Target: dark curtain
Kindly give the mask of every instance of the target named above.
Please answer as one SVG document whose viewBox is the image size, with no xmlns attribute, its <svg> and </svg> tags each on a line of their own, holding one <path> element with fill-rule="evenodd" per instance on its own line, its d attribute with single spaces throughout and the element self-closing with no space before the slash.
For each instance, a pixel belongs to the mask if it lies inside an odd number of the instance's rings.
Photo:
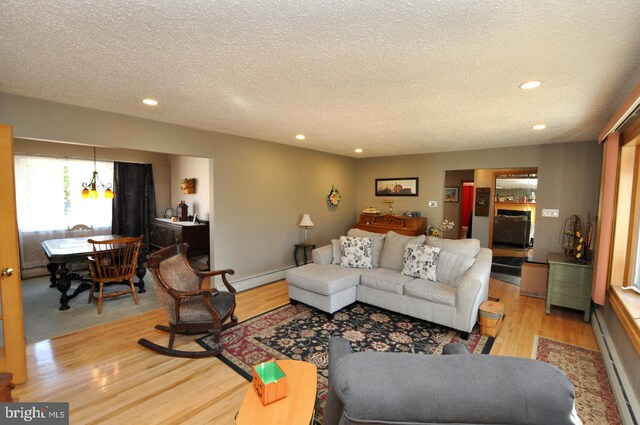
<svg viewBox="0 0 640 425">
<path fill-rule="evenodd" d="M 135 236 L 144 235 L 147 242 L 149 225 L 154 219 L 156 215 L 156 207 L 154 186 L 152 168 L 152 164 L 142 164 L 114 162 L 114 191 L 115 195 L 112 206 L 112 233 L 123 236 Z"/>
</svg>

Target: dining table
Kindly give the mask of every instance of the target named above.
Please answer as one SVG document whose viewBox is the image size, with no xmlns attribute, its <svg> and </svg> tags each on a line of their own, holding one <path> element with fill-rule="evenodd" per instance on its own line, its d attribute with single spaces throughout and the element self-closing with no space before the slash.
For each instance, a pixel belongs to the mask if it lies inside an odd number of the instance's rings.
<svg viewBox="0 0 640 425">
<path fill-rule="evenodd" d="M 50 287 L 55 288 L 61 293 L 59 310 L 66 310 L 70 309 L 68 302 L 83 292 L 91 288 L 91 279 L 76 273 L 72 273 L 69 267 L 74 263 L 86 263 L 93 252 L 93 245 L 87 240 L 92 239 L 98 241 L 116 239 L 122 237 L 118 235 L 102 235 L 98 236 L 52 239 L 43 241 L 41 244 L 48 260 L 47 269 L 50 274 Z M 133 284 L 138 287 L 138 293 L 146 292 L 144 288 L 145 284 L 143 279 L 146 274 L 144 263 L 146 256 L 144 250 L 140 251 L 136 273 L 138 281 Z M 75 289 L 72 294 L 68 294 L 72 281 L 80 281 L 79 285 Z"/>
</svg>

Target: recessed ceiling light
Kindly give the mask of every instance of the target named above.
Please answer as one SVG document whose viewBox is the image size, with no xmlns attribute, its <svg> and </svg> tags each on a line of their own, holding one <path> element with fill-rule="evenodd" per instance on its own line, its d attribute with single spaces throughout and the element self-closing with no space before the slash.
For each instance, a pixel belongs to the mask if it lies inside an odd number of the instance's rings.
<svg viewBox="0 0 640 425">
<path fill-rule="evenodd" d="M 152 106 L 156 106 L 158 105 L 158 101 L 155 101 L 157 100 L 146 98 L 148 99 L 143 99 L 142 101 L 145 105 Z"/>
<path fill-rule="evenodd" d="M 361 148 L 356 148 L 354 151 L 357 153 L 362 153 L 363 151 L 363 149 Z"/>
<path fill-rule="evenodd" d="M 520 88 L 526 90 L 533 89 L 539 87 L 542 83 L 539 81 L 528 81 L 530 82 L 526 82 L 519 85 Z"/>
<path fill-rule="evenodd" d="M 542 130 L 546 128 L 546 125 L 544 124 L 538 124 L 531 127 L 535 130 Z"/>
<path fill-rule="evenodd" d="M 299 134 L 295 136 L 297 140 L 304 140 L 306 138 L 305 135 L 301 134 Z"/>
</svg>

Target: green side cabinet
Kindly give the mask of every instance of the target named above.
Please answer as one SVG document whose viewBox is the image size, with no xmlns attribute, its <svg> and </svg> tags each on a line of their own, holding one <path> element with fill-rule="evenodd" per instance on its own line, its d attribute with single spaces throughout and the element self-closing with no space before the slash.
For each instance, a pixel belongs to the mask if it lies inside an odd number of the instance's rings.
<svg viewBox="0 0 640 425">
<path fill-rule="evenodd" d="M 584 322 L 589 322 L 591 314 L 591 298 L 593 269 L 591 262 L 583 263 L 567 257 L 561 253 L 548 253 L 547 258 L 549 265 L 548 286 L 546 302 L 546 314 L 550 313 L 551 305 L 560 306 L 584 311 Z"/>
</svg>

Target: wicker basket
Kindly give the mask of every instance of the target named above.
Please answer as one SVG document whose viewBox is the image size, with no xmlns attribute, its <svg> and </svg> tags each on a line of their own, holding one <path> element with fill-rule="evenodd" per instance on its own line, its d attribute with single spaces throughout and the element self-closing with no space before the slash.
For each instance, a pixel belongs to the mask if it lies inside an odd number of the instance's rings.
<svg viewBox="0 0 640 425">
<path fill-rule="evenodd" d="M 502 325 L 504 317 L 504 304 L 494 301 L 486 301 L 480 305 L 478 318 L 478 322 L 480 325 L 481 334 L 494 337 L 498 334 Z"/>
</svg>

